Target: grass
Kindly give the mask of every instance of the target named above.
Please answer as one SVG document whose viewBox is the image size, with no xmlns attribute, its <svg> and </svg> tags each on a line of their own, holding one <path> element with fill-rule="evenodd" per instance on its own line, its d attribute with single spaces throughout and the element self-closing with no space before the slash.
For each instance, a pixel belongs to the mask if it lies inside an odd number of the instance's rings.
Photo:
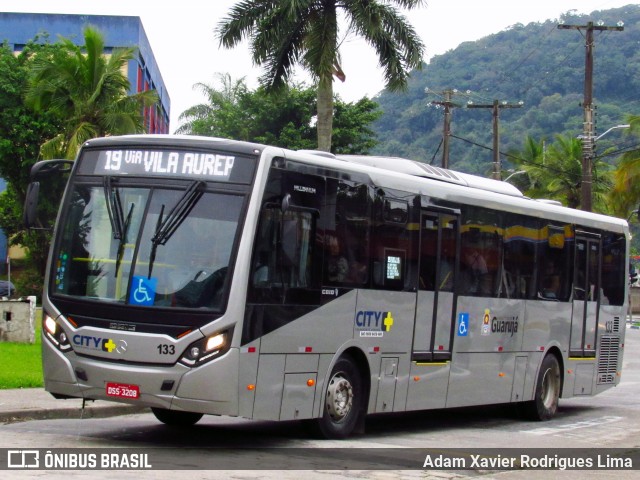
<svg viewBox="0 0 640 480">
<path fill-rule="evenodd" d="M 41 356 L 41 340 L 40 336 L 41 324 L 41 310 L 38 308 L 36 318 L 36 331 L 34 344 L 10 342 L 0 342 L 0 389 L 43 387 L 43 378 Z"/>
<path fill-rule="evenodd" d="M 41 326 L 41 309 L 36 309 L 36 325 L 35 340 L 34 344 L 12 342 L 0 342 L 0 389 L 22 388 L 43 387 L 43 378 L 41 354 L 41 340 L 40 336 Z M 13 259 L 11 265 L 11 280 L 16 286 L 18 296 L 28 295 L 29 291 L 23 287 L 28 283 L 29 272 L 26 261 L 22 259 Z M 7 279 L 6 271 L 0 277 L 2 279 Z M 38 297 L 42 294 L 38 291 Z"/>
</svg>

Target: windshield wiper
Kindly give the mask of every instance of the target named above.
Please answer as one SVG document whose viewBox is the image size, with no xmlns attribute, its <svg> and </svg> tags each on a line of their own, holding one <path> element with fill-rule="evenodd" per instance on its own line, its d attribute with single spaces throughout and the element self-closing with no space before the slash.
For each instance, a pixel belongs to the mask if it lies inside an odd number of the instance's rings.
<svg viewBox="0 0 640 480">
<path fill-rule="evenodd" d="M 206 184 L 202 181 L 194 181 L 185 191 L 184 193 L 164 219 L 163 214 L 166 205 L 163 204 L 161 208 L 153 237 L 151 238 L 152 246 L 150 254 L 148 278 L 151 278 L 152 271 L 158 245 L 165 245 L 186 218 L 203 195 Z"/>
<path fill-rule="evenodd" d="M 116 258 L 116 265 L 114 275 L 117 276 L 124 252 L 124 248 L 127 241 L 128 230 L 131 220 L 134 207 L 134 202 L 131 205 L 125 221 L 120 194 L 118 188 L 113 186 L 111 176 L 106 176 L 103 183 L 106 201 L 107 210 L 111 225 L 113 234 L 113 238 L 119 240 Z"/>
<path fill-rule="evenodd" d="M 120 195 L 118 189 L 112 186 L 112 178 L 109 176 L 105 176 L 103 184 L 106 201 L 107 210 L 112 229 L 114 239 L 123 239 L 125 227 L 124 224 L 124 217 Z"/>
<path fill-rule="evenodd" d="M 124 252 L 124 248 L 127 241 L 128 232 L 135 204 L 132 202 L 126 219 L 124 223 L 124 227 L 122 235 L 122 238 L 120 238 L 117 252 L 115 273 L 117 277 L 117 275 L 121 262 Z"/>
<path fill-rule="evenodd" d="M 124 247 L 127 242 L 127 236 L 131 222 L 131 218 L 135 204 L 132 203 L 125 221 L 123 208 L 122 207 L 122 201 L 120 197 L 120 190 L 112 184 L 110 176 L 104 177 L 104 194 L 107 202 L 107 212 L 109 215 L 109 222 L 111 222 L 111 228 L 114 240 L 119 240 L 118 245 L 118 251 L 116 255 L 116 269 L 114 275 L 118 277 L 118 273 L 124 252 Z"/>
</svg>

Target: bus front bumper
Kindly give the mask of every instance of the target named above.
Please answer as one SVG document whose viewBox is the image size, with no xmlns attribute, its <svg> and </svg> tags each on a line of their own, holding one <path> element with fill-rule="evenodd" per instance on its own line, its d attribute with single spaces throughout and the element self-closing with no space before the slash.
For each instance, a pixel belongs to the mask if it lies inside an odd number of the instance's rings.
<svg viewBox="0 0 640 480">
<path fill-rule="evenodd" d="M 237 376 L 233 367 L 234 358 L 238 350 L 232 349 L 225 355 L 209 363 L 196 368 L 190 368 L 179 363 L 165 366 L 157 365 L 137 365 L 108 362 L 78 355 L 71 351 L 64 354 L 43 338 L 43 358 L 47 359 L 43 364 L 45 390 L 57 397 L 69 397 L 120 402 L 142 406 L 220 415 L 237 415 Z M 212 363 L 219 363 L 215 368 Z"/>
</svg>

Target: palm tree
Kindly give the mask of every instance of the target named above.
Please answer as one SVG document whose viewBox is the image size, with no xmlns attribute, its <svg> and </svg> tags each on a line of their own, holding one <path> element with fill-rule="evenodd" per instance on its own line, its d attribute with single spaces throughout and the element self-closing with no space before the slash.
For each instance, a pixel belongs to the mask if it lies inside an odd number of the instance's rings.
<svg viewBox="0 0 640 480">
<path fill-rule="evenodd" d="M 622 217 L 627 218 L 632 210 L 638 208 L 638 203 L 640 203 L 640 149 L 633 149 L 623 154 L 618 166 L 614 174 L 614 187 L 612 191 L 611 196 L 615 214 Z M 627 118 L 632 133 L 638 135 L 640 132 L 640 116 L 636 115 L 632 115 Z"/>
<path fill-rule="evenodd" d="M 234 108 L 249 91 L 243 78 L 234 81 L 228 73 L 217 75 L 219 81 L 222 85 L 222 90 L 215 86 L 203 83 L 196 83 L 193 88 L 205 95 L 207 102 L 190 107 L 179 116 L 179 120 L 186 122 L 176 130 L 176 134 L 203 135 L 220 135 L 214 125 L 217 114 L 227 115 L 235 110 L 240 114 L 240 108 Z M 237 126 L 242 122 L 236 118 L 231 119 L 224 119 Z M 236 140 L 254 140 L 244 137 Z"/>
<path fill-rule="evenodd" d="M 157 94 L 152 90 L 128 96 L 130 83 L 123 72 L 129 61 L 135 58 L 135 48 L 114 49 L 107 57 L 104 52 L 104 39 L 101 33 L 93 27 L 85 27 L 84 32 L 84 46 L 77 46 L 70 39 L 62 38 L 60 42 L 63 48 L 55 49 L 51 54 L 36 57 L 26 97 L 27 104 L 36 110 L 48 110 L 58 115 L 65 122 L 64 130 L 41 146 L 42 158 L 74 158 L 80 146 L 88 139 L 100 136 L 144 132 L 143 108 L 157 103 Z"/>
<path fill-rule="evenodd" d="M 414 30 L 390 3 L 394 3 L 406 9 L 411 9 L 424 4 L 424 0 L 342 0 L 284 0 L 276 2 L 269 0 L 242 0 L 231 9 L 229 16 L 219 23 L 216 32 L 222 46 L 231 49 L 246 38 L 250 40 L 254 65 L 264 65 L 265 70 L 260 82 L 271 91 L 284 85 L 291 75 L 296 64 L 301 64 L 318 84 L 317 109 L 318 149 L 326 151 L 331 151 L 333 108 L 333 76 L 344 81 L 345 75 L 342 69 L 340 54 L 340 14 L 349 22 L 349 30 L 365 38 L 377 53 L 387 86 L 391 91 L 406 88 L 409 69 L 421 67 L 424 46 Z"/>
<path fill-rule="evenodd" d="M 580 139 L 568 136 L 556 135 L 555 140 L 548 148 L 544 148 L 542 142 L 538 143 L 529 137 L 521 154 L 512 158 L 519 168 L 527 172 L 528 184 L 525 189 L 525 194 L 533 198 L 545 198 L 559 201 L 570 208 L 580 208 L 581 199 L 582 163 L 582 145 Z M 612 185 L 609 165 L 601 159 L 595 158 L 593 165 L 593 202 L 594 210 L 605 214 L 609 209 L 607 195 Z"/>
</svg>

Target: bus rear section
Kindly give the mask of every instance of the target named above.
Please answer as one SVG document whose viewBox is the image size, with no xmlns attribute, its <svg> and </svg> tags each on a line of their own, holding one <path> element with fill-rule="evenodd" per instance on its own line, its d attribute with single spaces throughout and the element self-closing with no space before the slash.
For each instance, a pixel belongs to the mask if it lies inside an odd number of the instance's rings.
<svg viewBox="0 0 640 480">
<path fill-rule="evenodd" d="M 629 235 L 624 221 L 538 202 L 487 183 L 483 188 L 437 182 L 393 172 L 342 164 L 338 161 L 297 159 L 293 155 L 272 164 L 261 203 L 250 270 L 260 273 L 250 278 L 241 343 L 241 359 L 254 355 L 253 370 L 239 382 L 251 391 L 252 417 L 271 420 L 317 419 L 324 435 L 339 438 L 360 427 L 365 414 L 518 402 L 528 417 L 544 420 L 554 417 L 560 398 L 596 394 L 619 384 L 624 342 L 624 319 L 627 309 L 626 263 Z M 392 159 L 398 172 L 407 161 Z"/>
</svg>

